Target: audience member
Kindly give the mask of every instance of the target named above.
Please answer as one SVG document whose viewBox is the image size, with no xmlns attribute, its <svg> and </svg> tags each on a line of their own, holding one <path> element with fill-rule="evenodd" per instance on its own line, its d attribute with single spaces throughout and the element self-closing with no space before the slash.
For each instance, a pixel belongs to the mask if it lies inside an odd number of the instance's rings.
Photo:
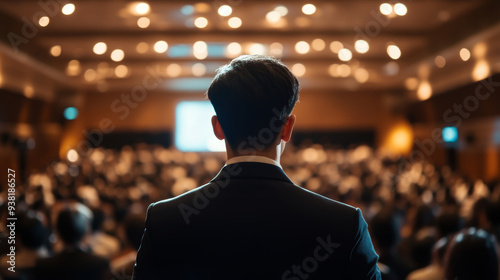
<svg viewBox="0 0 500 280">
<path fill-rule="evenodd" d="M 448 250 L 446 254 L 445 267 L 445 279 L 472 280 L 499 280 L 499 259 L 497 246 L 494 236 L 482 229 L 468 228 L 459 232 L 451 239 Z"/>
<path fill-rule="evenodd" d="M 86 252 L 82 249 L 83 241 L 90 231 L 91 211 L 86 207 L 80 204 L 72 204 L 65 208 L 58 214 L 56 227 L 58 234 L 64 245 L 63 250 L 52 257 L 41 259 L 37 262 L 36 269 L 37 279 L 43 280 L 48 279 L 74 280 L 105 279 L 109 278 L 109 262 L 104 259 Z"/>
</svg>

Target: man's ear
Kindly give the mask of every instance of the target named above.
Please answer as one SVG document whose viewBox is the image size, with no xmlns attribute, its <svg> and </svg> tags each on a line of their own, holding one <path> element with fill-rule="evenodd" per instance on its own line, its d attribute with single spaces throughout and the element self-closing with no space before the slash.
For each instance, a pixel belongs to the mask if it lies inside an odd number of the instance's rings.
<svg viewBox="0 0 500 280">
<path fill-rule="evenodd" d="M 221 127 L 217 117 L 218 116 L 214 115 L 211 120 L 214 133 L 216 137 L 220 140 L 224 140 L 225 138 L 224 133 Z"/>
<path fill-rule="evenodd" d="M 283 141 L 288 142 L 291 138 L 292 133 L 296 118 L 296 116 L 294 115 L 290 115 L 287 120 L 283 128 L 281 138 Z"/>
</svg>

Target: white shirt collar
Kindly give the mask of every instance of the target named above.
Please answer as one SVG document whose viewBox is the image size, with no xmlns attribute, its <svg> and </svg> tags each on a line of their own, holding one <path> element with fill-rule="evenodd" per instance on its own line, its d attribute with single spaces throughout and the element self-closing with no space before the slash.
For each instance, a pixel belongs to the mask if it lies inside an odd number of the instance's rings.
<svg viewBox="0 0 500 280">
<path fill-rule="evenodd" d="M 281 165 L 276 161 L 270 158 L 262 156 L 255 156 L 251 155 L 253 156 L 240 156 L 234 157 L 228 160 L 227 159 L 226 165 L 228 165 L 241 162 L 253 162 L 264 163 L 273 165 L 277 166 L 281 168 Z"/>
</svg>

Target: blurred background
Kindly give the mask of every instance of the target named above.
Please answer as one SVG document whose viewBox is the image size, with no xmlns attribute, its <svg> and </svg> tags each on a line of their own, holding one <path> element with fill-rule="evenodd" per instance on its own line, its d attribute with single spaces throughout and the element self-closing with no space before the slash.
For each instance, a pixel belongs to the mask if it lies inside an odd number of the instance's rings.
<svg viewBox="0 0 500 280">
<path fill-rule="evenodd" d="M 319 193 L 363 208 L 366 215 L 374 216 L 383 205 L 396 205 L 402 212 L 401 236 L 409 238 L 426 226 L 433 227 L 435 219 L 446 204 L 465 222 L 485 229 L 498 228 L 498 217 L 484 216 L 492 206 L 479 207 L 474 217 L 473 204 L 487 197 L 487 205 L 498 203 L 500 162 L 500 2 L 495 0 L 476 0 L 352 1 L 305 1 L 219 0 L 202 2 L 192 1 L 116 1 L 2 0 L 0 4 L 0 142 L 2 190 L 6 193 L 7 167 L 16 170 L 19 199 L 27 209 L 49 210 L 58 202 L 73 198 L 92 208 L 105 205 L 105 231 L 119 237 L 112 225 L 119 224 L 131 206 L 137 204 L 140 213 L 152 201 L 174 196 L 209 181 L 225 162 L 224 146 L 211 135 L 210 119 L 213 111 L 204 94 L 218 68 L 241 54 L 265 54 L 281 59 L 301 82 L 300 101 L 294 109 L 297 119 L 293 138 L 282 161 L 284 168 L 295 183 Z M 430 249 L 423 261 L 413 255 L 409 244 L 402 252 L 411 263 L 401 275 L 430 263 Z"/>
</svg>

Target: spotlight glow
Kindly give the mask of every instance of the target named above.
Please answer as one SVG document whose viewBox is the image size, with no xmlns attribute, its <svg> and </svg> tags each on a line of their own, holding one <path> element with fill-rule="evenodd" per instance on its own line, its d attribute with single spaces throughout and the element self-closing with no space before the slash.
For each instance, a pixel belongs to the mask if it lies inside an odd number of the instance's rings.
<svg viewBox="0 0 500 280">
<path fill-rule="evenodd" d="M 222 5 L 218 10 L 218 14 L 221 16 L 226 17 L 230 15 L 231 15 L 232 11 L 232 8 L 228 5 Z"/>
<path fill-rule="evenodd" d="M 229 27 L 233 28 L 234 29 L 241 27 L 242 23 L 242 20 L 239 18 L 237 17 L 233 17 L 229 19 L 228 22 Z"/>
<path fill-rule="evenodd" d="M 363 40 L 360 39 L 355 42 L 355 50 L 359 53 L 363 54 L 369 51 L 369 45 L 367 41 Z"/>
<path fill-rule="evenodd" d="M 99 42 L 95 44 L 93 48 L 93 52 L 98 55 L 101 55 L 105 53 L 107 49 L 107 47 L 106 43 L 102 42 Z"/>
<path fill-rule="evenodd" d="M 194 24 L 196 27 L 201 29 L 206 27 L 208 24 L 208 20 L 204 17 L 199 17 L 195 19 Z"/>
<path fill-rule="evenodd" d="M 305 54 L 309 52 L 310 48 L 309 44 L 307 42 L 303 41 L 300 41 L 296 43 L 295 48 L 296 52 L 300 54 Z"/>
<path fill-rule="evenodd" d="M 391 14 L 393 11 L 393 9 L 391 5 L 387 3 L 384 3 L 380 5 L 379 9 L 382 14 L 387 16 Z"/>
<path fill-rule="evenodd" d="M 387 52 L 389 56 L 390 57 L 395 60 L 399 59 L 401 56 L 401 51 L 398 46 L 390 44 L 387 48 Z"/>
<path fill-rule="evenodd" d="M 404 4 L 400 3 L 396 3 L 394 6 L 394 12 L 399 16 L 403 16 L 407 14 L 407 8 Z"/>
<path fill-rule="evenodd" d="M 320 51 L 324 50 L 326 46 L 325 41 L 319 38 L 312 40 L 312 48 L 316 51 Z"/>
<path fill-rule="evenodd" d="M 311 15 L 315 13 L 316 11 L 316 7 L 312 4 L 305 4 L 302 8 L 302 12 L 307 15 Z"/>
<path fill-rule="evenodd" d="M 167 51 L 168 47 L 168 45 L 166 41 L 157 41 L 154 45 L 154 51 L 158 53 L 165 53 Z"/>
<path fill-rule="evenodd" d="M 300 63 L 296 63 L 298 64 L 294 64 L 291 69 L 292 73 L 297 77 L 301 77 L 306 73 L 306 69 L 304 65 Z"/>
<path fill-rule="evenodd" d="M 202 63 L 195 63 L 192 67 L 192 72 L 194 76 L 199 77 L 200 77 L 206 74 L 206 66 Z"/>
<path fill-rule="evenodd" d="M 61 55 L 62 50 L 60 45 L 55 45 L 53 46 L 52 46 L 50 50 L 50 54 L 55 57 L 57 57 Z"/>
<path fill-rule="evenodd" d="M 422 81 L 419 86 L 417 91 L 417 95 L 418 99 L 422 101 L 425 100 L 429 99 L 432 95 L 432 88 L 429 82 L 427 81 Z"/>
<path fill-rule="evenodd" d="M 50 22 L 50 21 L 49 17 L 45 16 L 43 16 L 39 18 L 38 24 L 42 27 L 46 27 Z"/>
<path fill-rule="evenodd" d="M 149 27 L 150 23 L 150 19 L 146 17 L 142 17 L 138 19 L 137 22 L 138 27 L 143 28 L 143 29 Z"/>
<path fill-rule="evenodd" d="M 150 5 L 144 2 L 139 2 L 141 3 L 137 3 L 135 7 L 135 12 L 140 15 L 144 15 L 148 13 L 149 13 L 150 9 Z"/>
<path fill-rule="evenodd" d="M 240 44 L 236 42 L 231 42 L 233 43 L 228 44 L 226 48 L 226 56 L 228 56 L 230 58 L 234 58 L 240 55 L 242 51 L 242 48 Z"/>
<path fill-rule="evenodd" d="M 120 49 L 116 49 L 112 51 L 111 55 L 111 59 L 116 62 L 122 61 L 124 58 L 124 51 Z"/>
<path fill-rule="evenodd" d="M 75 5 L 71 3 L 67 3 L 69 4 L 64 5 L 62 9 L 62 13 L 65 15 L 70 15 L 74 13 L 75 9 Z"/>
<path fill-rule="evenodd" d="M 271 11 L 266 14 L 266 20 L 270 23 L 277 23 L 281 18 L 281 16 L 279 12 L 275 11 Z"/>
<path fill-rule="evenodd" d="M 341 61 L 350 61 L 352 58 L 352 53 L 349 49 L 343 48 L 338 52 L 338 56 Z"/>
<path fill-rule="evenodd" d="M 466 48 L 462 48 L 459 53 L 460 57 L 463 61 L 468 61 L 471 57 L 471 52 Z"/>
<path fill-rule="evenodd" d="M 337 41 L 333 41 L 332 43 L 331 41 L 329 48 L 330 46 L 330 50 L 334 53 L 338 54 L 341 49 L 343 49 L 343 44 L 341 42 Z"/>
</svg>

